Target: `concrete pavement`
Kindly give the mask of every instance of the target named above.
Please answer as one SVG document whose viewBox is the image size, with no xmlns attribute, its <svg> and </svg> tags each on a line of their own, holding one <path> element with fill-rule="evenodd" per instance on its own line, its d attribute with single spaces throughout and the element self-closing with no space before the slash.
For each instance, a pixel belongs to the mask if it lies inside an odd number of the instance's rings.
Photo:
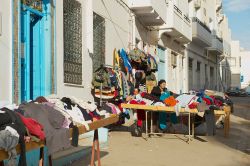
<svg viewBox="0 0 250 166">
<path fill-rule="evenodd" d="M 110 132 L 109 143 L 108 148 L 102 150 L 101 157 L 102 166 L 171 166 L 179 166 L 181 165 L 190 166 L 250 166 L 250 121 L 248 118 L 250 115 L 250 111 L 248 106 L 250 98 L 245 98 L 239 97 L 233 99 L 235 103 L 235 110 L 234 115 L 231 116 L 231 126 L 229 138 L 223 138 L 223 129 L 218 129 L 216 137 L 199 137 L 189 144 L 188 144 L 172 135 L 167 135 L 160 138 L 152 138 L 147 141 L 141 138 L 131 137 L 130 132 Z M 72 163 L 73 166 L 80 166 L 88 165 L 90 160 L 90 153 L 86 157 L 79 161 Z M 181 134 L 180 137 L 184 138 Z"/>
</svg>

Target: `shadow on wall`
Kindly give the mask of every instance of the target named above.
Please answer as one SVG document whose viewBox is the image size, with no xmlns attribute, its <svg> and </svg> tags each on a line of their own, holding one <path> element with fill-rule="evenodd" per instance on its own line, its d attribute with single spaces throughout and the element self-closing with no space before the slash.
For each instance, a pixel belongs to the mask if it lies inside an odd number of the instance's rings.
<svg viewBox="0 0 250 166">
<path fill-rule="evenodd" d="M 94 59 L 93 61 L 94 55 L 94 54 L 89 51 L 89 48 L 88 50 L 88 54 L 91 59 L 91 63 L 93 67 L 93 63 Z M 98 102 L 94 96 L 95 92 L 94 94 L 94 90 L 91 89 L 91 93 L 93 97 L 95 102 Z M 92 73 L 91 74 L 93 79 L 93 72 L 94 74 L 93 68 L 92 66 Z M 91 79 L 91 81 L 92 81 L 92 80 Z"/>
<path fill-rule="evenodd" d="M 220 78 L 222 89 L 224 92 L 228 90 L 229 87 L 230 89 L 231 83 L 231 76 L 232 72 L 230 66 L 230 58 L 228 57 L 224 57 L 224 60 L 221 61 L 220 65 L 222 69 L 222 73 L 220 73 Z"/>
<path fill-rule="evenodd" d="M 145 26 L 141 23 L 140 18 L 136 18 L 135 20 L 135 24 L 140 37 L 142 41 L 143 41 L 148 44 L 152 45 L 156 45 L 158 44 L 159 32 L 159 31 L 153 28 L 151 29 Z"/>
</svg>

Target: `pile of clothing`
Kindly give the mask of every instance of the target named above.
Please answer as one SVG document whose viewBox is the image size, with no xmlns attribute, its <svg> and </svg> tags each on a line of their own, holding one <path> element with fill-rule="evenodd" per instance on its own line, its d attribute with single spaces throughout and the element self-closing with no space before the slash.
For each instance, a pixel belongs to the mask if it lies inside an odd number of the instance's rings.
<svg viewBox="0 0 250 166">
<path fill-rule="evenodd" d="M 197 127 L 203 123 L 206 123 L 207 135 L 214 135 L 216 130 L 215 125 L 216 121 L 215 120 L 214 110 L 218 110 L 223 109 L 223 106 L 232 104 L 225 96 L 207 95 L 204 90 L 191 94 L 183 94 L 179 95 L 171 93 L 170 91 L 166 91 L 158 97 L 154 96 L 154 95 L 143 92 L 138 94 L 132 99 L 127 103 L 131 104 L 148 105 L 167 106 L 175 108 L 175 114 L 168 114 L 164 112 L 159 112 L 158 119 L 158 125 L 160 130 L 164 130 L 168 127 L 167 122 L 169 118 L 171 123 L 177 123 L 181 121 L 188 125 L 188 119 L 184 119 L 187 117 L 179 117 L 180 110 L 184 108 L 187 112 L 191 109 L 197 109 L 198 113 L 195 117 L 195 123 Z M 135 117 L 137 123 L 137 127 L 142 128 L 145 117 L 145 110 L 136 110 Z"/>
<path fill-rule="evenodd" d="M 8 165 L 16 165 L 17 154 L 16 149 L 17 144 L 21 144 L 21 150 L 20 159 L 18 165 L 24 166 L 26 165 L 25 146 L 25 142 L 34 141 L 38 142 L 45 141 L 45 143 L 48 148 L 48 156 L 62 150 L 70 148 L 72 146 L 78 146 L 78 142 L 79 132 L 78 127 L 84 125 L 87 130 L 89 130 L 89 124 L 93 122 L 101 119 L 110 117 L 111 114 L 121 114 L 120 109 L 114 105 L 109 103 L 105 104 L 105 106 L 99 110 L 94 103 L 83 101 L 74 97 L 65 97 L 61 98 L 55 95 L 52 95 L 45 98 L 41 96 L 37 98 L 33 101 L 21 103 L 19 106 L 8 104 L 0 105 L 0 148 L 8 151 L 9 157 Z M 72 141 L 70 144 L 70 134 L 69 129 L 73 128 Z"/>
<path fill-rule="evenodd" d="M 8 152 L 9 157 L 8 161 L 8 165 L 17 165 L 17 158 L 16 145 L 20 143 L 21 151 L 20 158 L 18 164 L 20 166 L 26 166 L 26 155 L 25 142 L 29 142 L 30 140 L 35 141 L 44 141 L 45 139 L 45 132 L 43 126 L 36 120 L 32 118 L 28 117 L 24 117 L 22 113 L 23 113 L 16 105 L 8 104 L 0 106 L 0 149 L 3 149 Z"/>
</svg>

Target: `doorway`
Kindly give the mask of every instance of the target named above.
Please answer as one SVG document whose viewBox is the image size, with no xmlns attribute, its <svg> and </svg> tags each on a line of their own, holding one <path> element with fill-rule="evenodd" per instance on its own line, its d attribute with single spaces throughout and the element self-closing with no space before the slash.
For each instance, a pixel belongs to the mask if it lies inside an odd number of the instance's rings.
<svg viewBox="0 0 250 166">
<path fill-rule="evenodd" d="M 45 4 L 43 4 L 41 9 L 42 11 L 36 9 L 22 4 L 20 14 L 20 24 L 21 24 L 20 28 L 21 42 L 20 46 L 21 50 L 20 57 L 20 76 L 21 74 L 20 81 L 20 87 L 21 91 L 20 98 L 21 102 L 23 101 L 32 100 L 40 96 L 44 96 L 50 94 L 51 88 L 51 31 L 50 22 L 51 24 L 50 16 L 48 15 L 42 10 L 45 6 Z M 48 6 L 46 4 L 46 9 L 48 10 Z"/>
</svg>

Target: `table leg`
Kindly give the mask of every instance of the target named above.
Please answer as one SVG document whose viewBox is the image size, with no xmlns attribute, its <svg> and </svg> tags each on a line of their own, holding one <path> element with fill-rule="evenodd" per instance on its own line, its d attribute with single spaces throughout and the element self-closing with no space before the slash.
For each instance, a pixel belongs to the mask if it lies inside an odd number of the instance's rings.
<svg viewBox="0 0 250 166">
<path fill-rule="evenodd" d="M 147 115 L 148 115 L 148 111 L 146 111 L 146 133 L 146 137 L 148 137 L 148 119 L 147 121 L 148 116 Z"/>
<path fill-rule="evenodd" d="M 194 122 L 194 115 L 192 113 L 192 138 L 194 138 L 194 133 L 195 129 Z"/>
<path fill-rule="evenodd" d="M 153 112 L 151 110 L 151 119 L 150 130 L 150 134 L 154 133 L 153 132 Z"/>
<path fill-rule="evenodd" d="M 97 150 L 96 152 L 97 154 L 98 166 L 101 166 L 100 157 L 100 153 L 99 142 L 98 135 L 98 131 L 97 128 L 94 132 L 94 136 L 92 148 L 91 164 L 91 166 L 92 166 L 96 165 L 94 164 L 95 160 L 95 146 L 97 146 Z"/>
<path fill-rule="evenodd" d="M 188 128 L 189 130 L 188 143 L 190 142 L 190 122 L 191 124 L 190 118 L 191 120 L 190 111 L 188 114 L 189 118 L 188 123 L 189 127 Z"/>
<path fill-rule="evenodd" d="M 53 156 L 49 155 L 49 166 L 52 166 L 52 157 Z"/>
</svg>

